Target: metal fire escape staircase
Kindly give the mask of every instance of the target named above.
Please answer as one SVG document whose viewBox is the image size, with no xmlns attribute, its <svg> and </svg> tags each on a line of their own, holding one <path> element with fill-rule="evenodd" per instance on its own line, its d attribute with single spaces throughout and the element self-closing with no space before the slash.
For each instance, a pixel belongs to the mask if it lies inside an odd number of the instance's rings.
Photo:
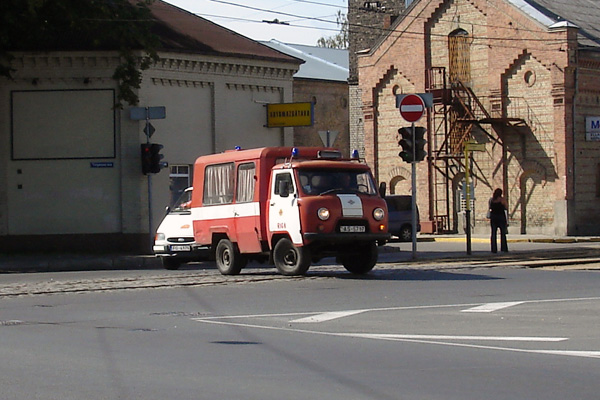
<svg viewBox="0 0 600 400">
<path fill-rule="evenodd" d="M 527 125 L 521 118 L 509 118 L 502 116 L 503 104 L 502 99 L 499 95 L 496 100 L 490 99 L 490 104 L 496 116 L 492 116 L 473 91 L 462 82 L 458 80 L 449 83 L 444 67 L 434 67 L 427 71 L 426 78 L 426 91 L 433 94 L 433 107 L 429 117 L 428 125 L 430 145 L 429 167 L 430 211 L 430 220 L 434 222 L 436 231 L 440 233 L 456 231 L 451 198 L 453 194 L 452 182 L 455 175 L 459 172 L 464 172 L 464 142 L 471 139 L 474 127 L 487 136 L 490 141 L 503 145 L 500 135 L 509 129 Z"/>
</svg>

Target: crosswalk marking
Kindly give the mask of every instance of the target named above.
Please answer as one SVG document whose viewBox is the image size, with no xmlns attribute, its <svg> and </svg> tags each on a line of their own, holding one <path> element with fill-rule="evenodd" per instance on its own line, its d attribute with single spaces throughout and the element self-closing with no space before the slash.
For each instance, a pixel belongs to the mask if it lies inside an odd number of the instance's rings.
<svg viewBox="0 0 600 400">
<path fill-rule="evenodd" d="M 368 310 L 349 310 L 351 311 L 329 312 L 323 313 L 302 318 L 289 321 L 291 323 L 318 323 L 332 320 L 349 316 L 354 315 L 364 312 Z"/>
<path fill-rule="evenodd" d="M 516 302 L 505 302 L 489 303 L 463 310 L 461 311 L 463 312 L 484 313 L 488 313 L 500 310 L 506 308 L 522 304 L 525 302 L 521 301 L 518 301 Z"/>
</svg>

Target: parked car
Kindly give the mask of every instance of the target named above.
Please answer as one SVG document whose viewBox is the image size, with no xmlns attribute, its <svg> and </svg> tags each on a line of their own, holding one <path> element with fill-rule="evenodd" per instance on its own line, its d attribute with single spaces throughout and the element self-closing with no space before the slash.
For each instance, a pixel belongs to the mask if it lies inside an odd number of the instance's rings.
<svg viewBox="0 0 600 400">
<path fill-rule="evenodd" d="M 412 196 L 408 195 L 387 195 L 385 199 L 388 209 L 388 215 L 389 225 L 388 232 L 397 237 L 402 241 L 407 242 L 412 241 Z M 417 232 L 421 231 L 419 213 L 417 207 L 416 211 L 417 223 Z"/>
<path fill-rule="evenodd" d="M 191 198 L 193 190 L 191 187 L 185 190 L 176 202 L 173 207 L 167 207 L 167 213 L 157 230 L 153 247 L 153 250 L 156 256 L 161 258 L 164 268 L 171 270 L 175 270 L 179 268 L 181 264 L 191 261 L 195 261 L 208 259 L 210 249 L 206 246 L 199 246 L 194 240 L 191 210 Z"/>
</svg>

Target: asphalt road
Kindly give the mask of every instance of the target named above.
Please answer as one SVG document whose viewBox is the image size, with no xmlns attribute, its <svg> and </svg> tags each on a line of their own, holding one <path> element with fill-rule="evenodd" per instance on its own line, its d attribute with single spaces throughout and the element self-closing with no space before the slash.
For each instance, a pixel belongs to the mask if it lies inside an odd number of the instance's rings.
<svg viewBox="0 0 600 400">
<path fill-rule="evenodd" d="M 496 268 L 450 264 L 415 264 L 409 267 L 388 262 L 366 277 L 354 277 L 338 266 L 318 266 L 305 278 L 284 278 L 267 269 L 252 268 L 239 277 L 220 281 L 214 270 L 194 266 L 182 271 L 100 271 L 26 275 L 30 280 L 3 274 L 4 288 L 21 286 L 23 292 L 35 287 L 63 288 L 43 294 L 0 295 L 0 383 L 3 399 L 304 399 L 462 399 L 597 399 L 600 388 L 600 270 L 555 271 L 526 268 L 515 263 Z"/>
</svg>

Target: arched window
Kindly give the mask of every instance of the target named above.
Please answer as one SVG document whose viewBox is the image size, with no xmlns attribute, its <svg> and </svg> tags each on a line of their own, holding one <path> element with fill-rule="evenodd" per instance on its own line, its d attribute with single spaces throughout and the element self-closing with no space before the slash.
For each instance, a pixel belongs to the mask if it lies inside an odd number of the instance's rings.
<svg viewBox="0 0 600 400">
<path fill-rule="evenodd" d="M 449 56 L 449 75 L 451 84 L 457 81 L 462 82 L 465 86 L 470 86 L 471 75 L 470 72 L 470 46 L 471 38 L 468 32 L 462 29 L 458 29 L 452 32 L 451 32 L 448 38 Z"/>
</svg>

